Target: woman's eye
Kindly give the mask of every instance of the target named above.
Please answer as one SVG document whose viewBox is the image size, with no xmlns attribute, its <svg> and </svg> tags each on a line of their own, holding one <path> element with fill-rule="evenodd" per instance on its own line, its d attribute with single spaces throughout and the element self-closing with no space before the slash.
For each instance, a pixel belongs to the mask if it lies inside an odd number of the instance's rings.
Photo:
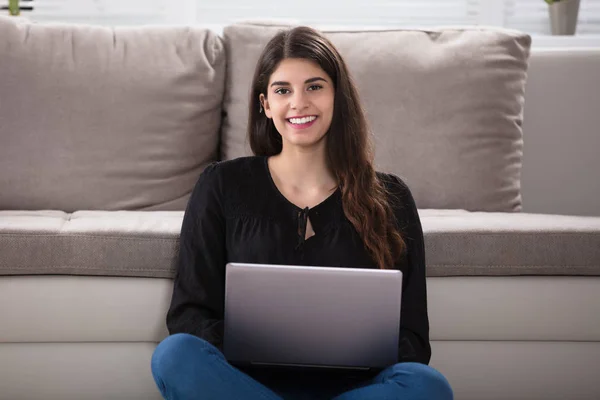
<svg viewBox="0 0 600 400">
<path fill-rule="evenodd" d="M 276 95 L 277 94 L 284 95 L 290 93 L 290 90 L 289 90 L 285 88 L 279 88 L 275 90 Z M 322 89 L 322 86 L 320 85 L 312 85 L 308 87 L 308 90 L 313 91 L 317 90 Z"/>
</svg>

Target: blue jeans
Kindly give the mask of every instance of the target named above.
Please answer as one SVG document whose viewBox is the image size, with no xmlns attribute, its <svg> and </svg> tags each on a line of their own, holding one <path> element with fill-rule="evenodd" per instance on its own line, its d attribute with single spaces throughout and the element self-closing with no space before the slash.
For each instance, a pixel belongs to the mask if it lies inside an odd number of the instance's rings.
<svg viewBox="0 0 600 400">
<path fill-rule="evenodd" d="M 264 383 L 228 363 L 223 355 L 216 347 L 204 340 L 189 334 L 175 334 L 162 341 L 155 350 L 152 359 L 151 366 L 154 379 L 164 398 L 168 400 L 201 399 L 254 400 L 309 399 L 362 400 L 366 399 L 439 400 L 453 400 L 452 389 L 443 375 L 431 367 L 417 363 L 399 363 L 387 368 L 373 378 L 362 380 L 342 378 L 329 379 L 325 378 L 302 381 L 298 379 L 284 380 L 277 379 L 272 382 Z"/>
</svg>

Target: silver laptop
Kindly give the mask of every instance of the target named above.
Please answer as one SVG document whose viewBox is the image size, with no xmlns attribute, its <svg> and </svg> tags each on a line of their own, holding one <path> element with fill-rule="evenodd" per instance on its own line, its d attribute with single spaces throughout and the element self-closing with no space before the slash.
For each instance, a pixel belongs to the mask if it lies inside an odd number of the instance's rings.
<svg viewBox="0 0 600 400">
<path fill-rule="evenodd" d="M 402 274 L 400 270 L 388 270 L 228 263 L 226 267 L 226 281 L 223 348 L 225 357 L 231 364 L 241 366 L 272 366 L 368 370 L 384 368 L 397 362 L 401 304 Z"/>
</svg>

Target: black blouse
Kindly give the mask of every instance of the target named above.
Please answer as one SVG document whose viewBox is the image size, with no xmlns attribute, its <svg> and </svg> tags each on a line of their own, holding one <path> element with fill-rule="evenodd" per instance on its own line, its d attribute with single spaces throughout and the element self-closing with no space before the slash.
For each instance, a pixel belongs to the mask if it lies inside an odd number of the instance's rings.
<svg viewBox="0 0 600 400">
<path fill-rule="evenodd" d="M 205 339 L 222 350 L 224 306 L 225 266 L 227 262 L 367 268 L 377 268 L 356 231 L 343 212 L 341 193 L 338 189 L 324 201 L 312 208 L 301 209 L 284 197 L 275 185 L 269 170 L 266 157 L 244 157 L 211 164 L 203 171 L 192 193 L 184 216 L 180 239 L 180 251 L 171 304 L 167 316 L 167 325 L 170 333 L 189 333 Z M 403 282 L 399 352 L 399 361 L 412 361 L 428 364 L 431 355 L 426 297 L 425 260 L 422 229 L 414 200 L 408 187 L 397 176 L 378 172 L 389 193 L 398 226 L 407 245 L 407 251 L 395 267 L 403 271 Z M 316 234 L 304 240 L 307 216 Z"/>
</svg>

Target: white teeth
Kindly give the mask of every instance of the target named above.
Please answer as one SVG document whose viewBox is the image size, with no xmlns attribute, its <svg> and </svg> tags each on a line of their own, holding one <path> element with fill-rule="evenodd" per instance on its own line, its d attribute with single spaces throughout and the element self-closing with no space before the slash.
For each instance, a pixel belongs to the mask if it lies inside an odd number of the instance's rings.
<svg viewBox="0 0 600 400">
<path fill-rule="evenodd" d="M 310 117 L 297 118 L 293 118 L 289 119 L 290 122 L 294 124 L 304 124 L 312 121 L 316 119 L 316 116 L 308 116 Z"/>
</svg>

